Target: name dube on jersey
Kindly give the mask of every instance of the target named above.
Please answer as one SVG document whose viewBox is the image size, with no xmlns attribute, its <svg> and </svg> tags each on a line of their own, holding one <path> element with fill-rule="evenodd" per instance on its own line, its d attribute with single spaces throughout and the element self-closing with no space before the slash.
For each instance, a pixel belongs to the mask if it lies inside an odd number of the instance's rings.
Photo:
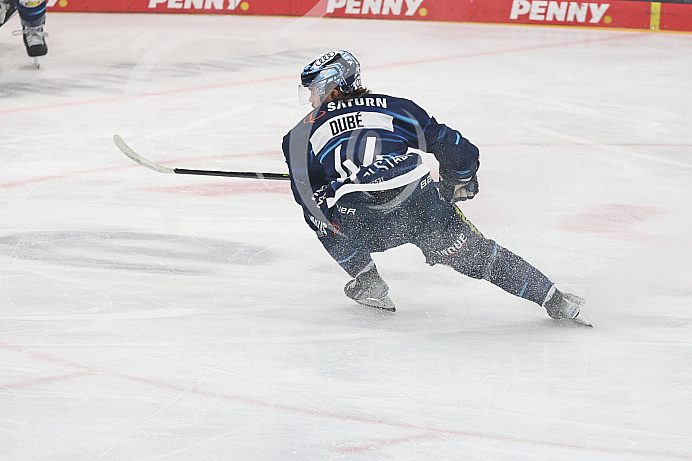
<svg viewBox="0 0 692 461">
<path fill-rule="evenodd" d="M 514 0 L 512 4 L 510 15 L 510 19 L 514 20 L 521 19 L 528 19 L 534 21 L 552 21 L 586 23 L 588 17 L 588 22 L 594 24 L 598 23 L 603 17 L 611 4 L 603 3 L 590 3 L 564 2 L 541 0 Z"/>
</svg>

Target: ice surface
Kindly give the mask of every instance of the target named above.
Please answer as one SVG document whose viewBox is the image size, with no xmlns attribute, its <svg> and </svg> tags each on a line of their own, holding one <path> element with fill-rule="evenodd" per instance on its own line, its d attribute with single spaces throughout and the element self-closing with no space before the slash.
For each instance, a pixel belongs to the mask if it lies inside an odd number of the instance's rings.
<svg viewBox="0 0 692 461">
<path fill-rule="evenodd" d="M 443 23 L 229 16 L 50 14 L 47 23 L 49 54 L 37 71 L 8 23 L 0 32 L 0 458 L 4 460 L 152 460 L 157 459 L 328 460 L 633 460 L 692 459 L 692 131 L 692 36 L 683 34 Z M 414 99 L 443 122 L 458 129 L 481 148 L 480 194 L 462 209 L 483 233 L 525 257 L 566 289 L 588 298 L 585 312 L 595 329 L 559 326 L 537 306 L 443 267 L 428 267 L 416 247 L 402 247 L 375 257 L 399 310 L 395 315 L 363 309 L 341 294 L 347 277 L 323 250 L 305 224 L 285 182 L 158 174 L 136 164 L 117 151 L 111 137 L 117 132 L 140 153 L 161 164 L 184 168 L 284 172 L 280 138 L 308 111 L 297 103 L 298 72 L 311 57 L 329 48 L 347 48 L 361 60 L 365 83 L 372 89 Z"/>
</svg>

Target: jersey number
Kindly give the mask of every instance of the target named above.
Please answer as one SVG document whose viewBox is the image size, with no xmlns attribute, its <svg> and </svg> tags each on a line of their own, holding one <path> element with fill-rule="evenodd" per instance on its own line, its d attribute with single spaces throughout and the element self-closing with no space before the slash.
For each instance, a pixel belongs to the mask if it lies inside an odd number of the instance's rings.
<svg viewBox="0 0 692 461">
<path fill-rule="evenodd" d="M 363 163 L 361 166 L 356 165 L 353 161 L 347 158 L 342 161 L 341 150 L 341 145 L 337 146 L 334 155 L 334 164 L 335 170 L 339 175 L 337 181 L 342 183 L 347 179 L 354 180 L 356 177 L 362 166 L 367 166 L 371 164 L 375 161 L 375 151 L 377 139 L 376 137 L 366 137 L 365 153 Z"/>
</svg>

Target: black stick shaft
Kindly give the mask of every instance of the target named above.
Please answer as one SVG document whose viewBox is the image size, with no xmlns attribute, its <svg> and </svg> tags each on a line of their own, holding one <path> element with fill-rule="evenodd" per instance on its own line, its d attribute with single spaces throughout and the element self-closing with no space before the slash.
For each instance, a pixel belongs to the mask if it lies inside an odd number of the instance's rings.
<svg viewBox="0 0 692 461">
<path fill-rule="evenodd" d="M 276 180 L 289 180 L 290 178 L 289 174 L 274 173 L 252 172 L 228 171 L 202 170 L 185 169 L 179 168 L 174 168 L 173 171 L 177 174 L 199 175 L 220 176 L 228 177 L 249 178 Z"/>
</svg>

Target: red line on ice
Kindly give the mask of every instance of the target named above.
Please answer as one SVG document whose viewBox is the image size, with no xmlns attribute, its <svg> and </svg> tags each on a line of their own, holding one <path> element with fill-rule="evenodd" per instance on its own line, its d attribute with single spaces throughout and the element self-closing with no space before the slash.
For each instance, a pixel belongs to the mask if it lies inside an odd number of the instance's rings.
<svg viewBox="0 0 692 461">
<path fill-rule="evenodd" d="M 379 447 L 395 445 L 421 439 L 448 436 L 454 436 L 519 443 L 576 450 L 584 452 L 593 451 L 627 455 L 627 454 L 662 458 L 692 460 L 692 455 L 678 455 L 661 452 L 646 451 L 575 445 L 571 444 L 519 438 L 479 432 L 426 427 L 408 423 L 355 416 L 283 404 L 272 403 L 252 398 L 200 390 L 159 380 L 134 376 L 118 372 L 110 371 L 69 360 L 64 360 L 42 352 L 0 342 L 0 348 L 26 355 L 54 364 L 58 364 L 83 370 L 78 373 L 74 373 L 72 377 L 86 376 L 96 374 L 107 375 L 138 383 L 150 385 L 158 389 L 167 390 L 240 403 L 246 405 L 310 416 L 328 418 L 347 422 L 362 423 L 404 429 L 409 429 L 422 432 L 412 436 L 375 442 L 340 450 L 344 453 L 373 450 Z M 51 383 L 51 378 L 46 378 L 44 382 Z M 37 380 L 37 384 L 42 384 L 41 380 Z"/>
</svg>

